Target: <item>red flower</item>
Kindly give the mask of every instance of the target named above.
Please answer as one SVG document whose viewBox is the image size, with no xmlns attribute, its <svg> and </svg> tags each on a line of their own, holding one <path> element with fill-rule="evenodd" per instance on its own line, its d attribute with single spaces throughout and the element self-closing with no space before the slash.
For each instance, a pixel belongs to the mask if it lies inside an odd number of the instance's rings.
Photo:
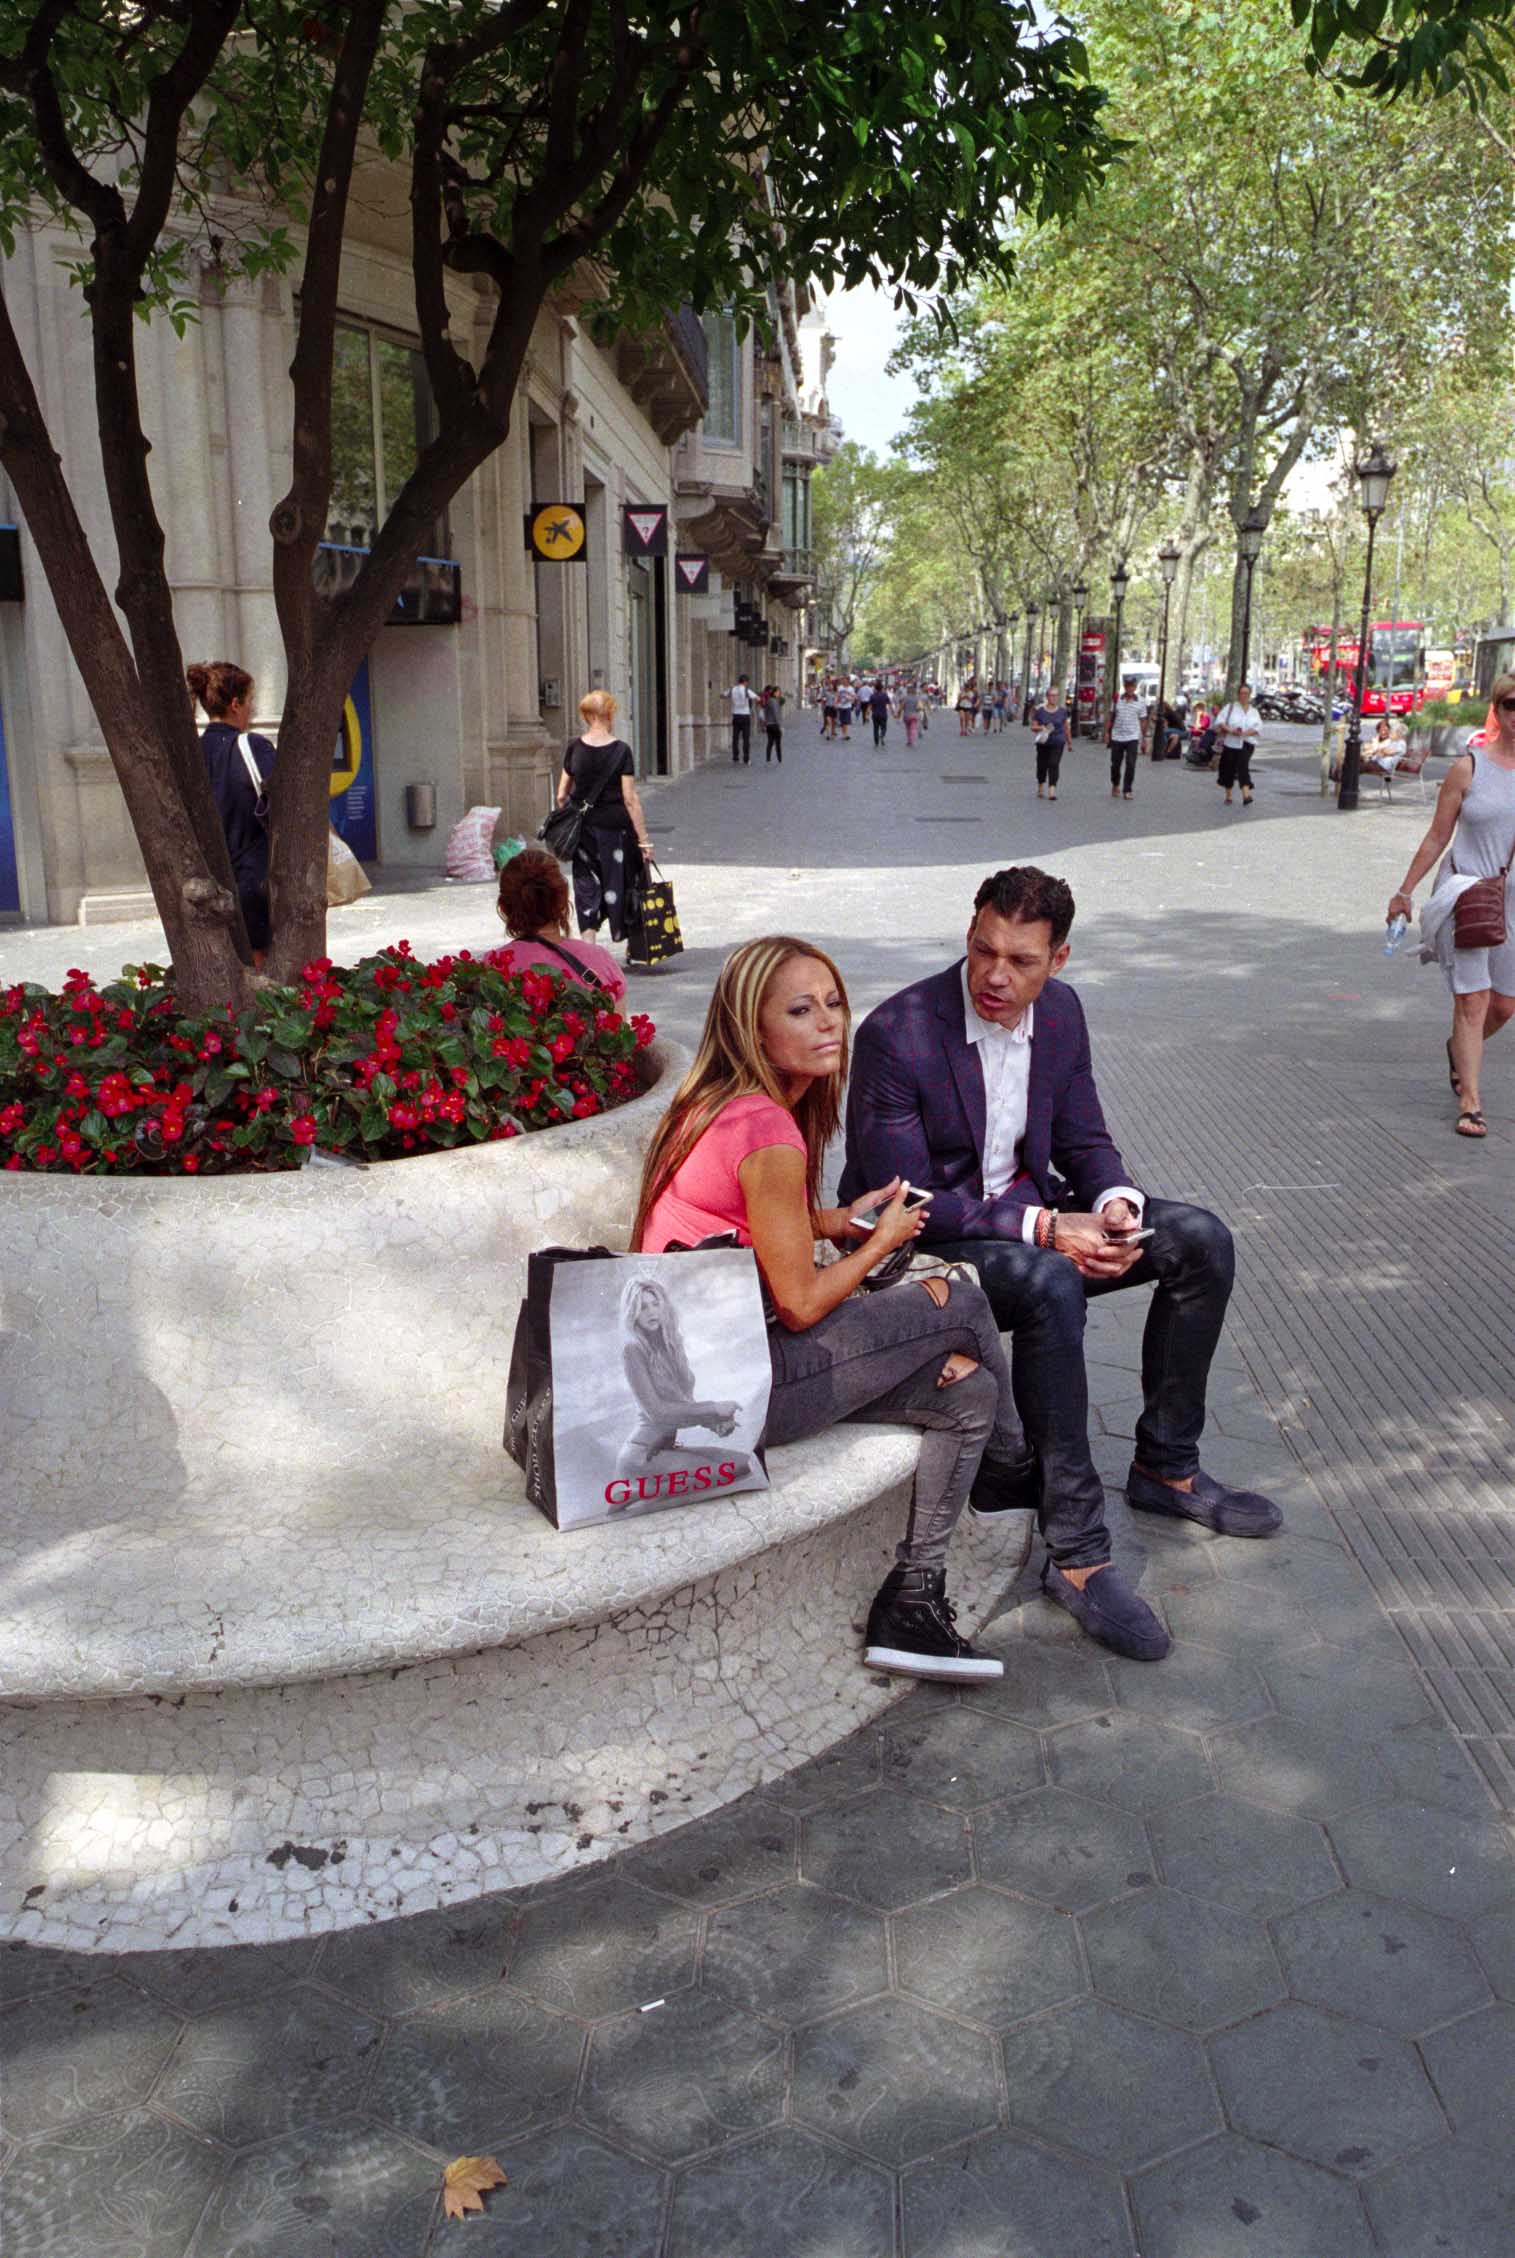
<svg viewBox="0 0 1515 2258">
<path fill-rule="evenodd" d="M 308 1114 L 300 1114 L 290 1124 L 290 1134 L 293 1142 L 301 1146 L 309 1146 L 314 1144 L 318 1133 L 318 1125 L 314 1118 Z"/>
<path fill-rule="evenodd" d="M 554 1062 L 560 1065 L 573 1054 L 574 1044 L 572 1037 L 566 1034 L 560 1034 L 550 1039 L 547 1047 Z"/>
</svg>

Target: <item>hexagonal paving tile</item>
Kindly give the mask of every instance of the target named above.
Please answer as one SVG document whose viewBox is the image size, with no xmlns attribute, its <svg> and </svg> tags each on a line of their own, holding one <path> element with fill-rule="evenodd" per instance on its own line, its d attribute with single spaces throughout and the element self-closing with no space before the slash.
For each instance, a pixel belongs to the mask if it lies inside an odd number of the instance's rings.
<svg viewBox="0 0 1515 2258">
<path fill-rule="evenodd" d="M 1388 2170 L 1365 2188 L 1365 2199 L 1383 2249 L 1399 2258 L 1502 2258 L 1515 2248 L 1515 2158 L 1507 2144 L 1503 2155 L 1493 2155 L 1470 2144 L 1450 2141 Z"/>
<path fill-rule="evenodd" d="M 922 2157 L 996 2122 L 999 2101 L 993 2041 L 910 2001 L 885 1997 L 801 2030 L 795 2038 L 793 2114 L 796 2121 L 853 2145 L 884 2164 L 898 2165 Z"/>
<path fill-rule="evenodd" d="M 900 1988 L 937 2006 L 992 2029 L 1005 2027 L 1027 2015 L 1088 1990 L 1071 1916 L 978 1886 L 970 1886 L 893 1919 L 893 1931 Z"/>
<path fill-rule="evenodd" d="M 421 2247 L 435 2200 L 439 2166 L 397 2136 L 353 2117 L 327 2124 L 302 2126 L 274 2143 L 247 2150 L 232 2161 L 207 2210 L 191 2250 L 195 2258 L 325 2258 L 343 2241 L 369 2258 L 407 2255 Z"/>
<path fill-rule="evenodd" d="M 119 2114 L 90 2117 L 23 2147 L 12 2156 L 0 2186 L 0 2248 L 21 2258 L 129 2258 L 157 2258 L 158 2253 L 182 2254 L 225 2163 L 225 2154 L 156 2115 L 134 2108 Z"/>
<path fill-rule="evenodd" d="M 1360 1809 L 1331 1823 L 1330 1834 L 1349 1881 L 1386 1895 L 1401 1897 L 1447 1917 L 1468 1921 L 1509 1903 L 1515 1894 L 1515 1868 L 1506 1834 L 1495 1821 L 1484 1822 L 1436 1808 L 1400 1802 Z"/>
<path fill-rule="evenodd" d="M 77 1989 L 51 1992 L 7 2008 L 0 2016 L 0 2056 L 7 2068 L 0 2094 L 0 2121 L 9 2135 L 20 2136 L 57 2132 L 100 2109 L 118 2108 L 147 2098 L 172 2053 L 183 2026 L 175 2014 L 118 1979 L 109 1977 Z"/>
<path fill-rule="evenodd" d="M 1409 2038 L 1487 2002 L 1488 1986 L 1466 1938 L 1461 1930 L 1401 1901 L 1387 1900 L 1350 1888 L 1275 1923 L 1275 1941 L 1293 1993 L 1304 2000 L 1366 2019 Z"/>
<path fill-rule="evenodd" d="M 1004 1677 L 974 1687 L 967 1705 L 997 1711 L 1031 1727 L 1046 1727 L 1090 1717 L 1109 1707 L 1112 1695 L 1098 1649 L 1085 1639 L 1066 1648 L 1029 1641 L 1017 1632 L 997 1638 L 994 1628 L 982 1643 L 1003 1659 Z"/>
<path fill-rule="evenodd" d="M 1197 2031 L 1210 2030 L 1268 2005 L 1284 1996 L 1285 1985 L 1262 1921 L 1159 1886 L 1085 1916 L 1081 1924 L 1095 1992 L 1118 2005 Z"/>
<path fill-rule="evenodd" d="M 810 1816 L 802 1823 L 801 1870 L 807 1881 L 881 1910 L 897 1910 L 962 1882 L 970 1872 L 969 1822 L 957 1815 L 880 1790 L 857 1802 Z"/>
<path fill-rule="evenodd" d="M 105 1961 L 98 1955 L 32 1945 L 16 1940 L 0 1940 L 0 2006 L 62 1988 L 78 1988 L 102 1979 L 105 1974 L 118 1972 L 116 1960 Z"/>
<path fill-rule="evenodd" d="M 1378 2171 L 1404 2152 L 1445 2134 L 1445 2121 L 1413 2049 L 1372 2026 L 1290 2002 L 1211 2040 L 1212 2057 L 1229 2119 L 1236 2129 L 1312 2162 L 1354 2175 Z"/>
<path fill-rule="evenodd" d="M 1152 1856 L 1141 1822 L 1127 1813 L 1059 1789 L 1045 1789 L 978 1815 L 973 1825 L 980 1877 L 1072 1912 L 1083 1911 L 1152 1880 Z"/>
<path fill-rule="evenodd" d="M 512 1899 L 492 1895 L 469 1904 L 337 1933 L 326 1940 L 318 1970 L 320 1981 L 378 2014 L 403 2014 L 488 1986 L 504 1976 L 516 1914 Z"/>
<path fill-rule="evenodd" d="M 1044 1774 L 1037 1734 L 991 1711 L 954 1707 L 889 1730 L 883 1735 L 882 1774 L 885 1786 L 958 1810 L 968 1810 L 1041 1785 Z"/>
<path fill-rule="evenodd" d="M 1187 2035 L 1127 2015 L 1101 2001 L 1091 2000 L 1019 2025 L 1003 2038 L 1011 2119 L 1058 2146 L 1126 2171 L 1220 2128 L 1220 2113 L 1200 2043 Z"/>
<path fill-rule="evenodd" d="M 1144 1399 L 1138 1391 L 1099 1404 L 1098 1409 L 1100 1423 L 1104 1432 L 1112 1436 L 1128 1439 L 1133 1439 L 1144 1408 Z"/>
<path fill-rule="evenodd" d="M 468 2258 L 478 2251 L 481 2258 L 548 2258 L 553 2252 L 576 2258 L 645 2258 L 655 2247 L 666 2176 L 661 2170 L 612 2148 L 577 2126 L 562 2126 L 498 2148 L 498 2160 L 509 2181 L 490 2213 L 500 2239 L 476 2245 L 477 2219 L 468 2219 Z M 454 2258 L 439 2236 L 439 2258 Z"/>
<path fill-rule="evenodd" d="M 1179 1641 L 1165 1658 L 1156 1664 L 1111 1656 L 1107 1665 L 1118 1705 L 1185 1729 L 1203 1732 L 1268 1713 L 1271 1701 L 1255 1667 L 1238 1657 Z"/>
<path fill-rule="evenodd" d="M 1482 1774 L 1453 1733 L 1442 1725 L 1420 1729 L 1391 1731 L 1374 1741 L 1375 1752 L 1392 1781 L 1394 1792 L 1401 1800 L 1457 1811 L 1476 1819 L 1488 1821 L 1494 1806 Z"/>
<path fill-rule="evenodd" d="M 798 2129 L 783 2128 L 729 2148 L 714 2157 L 685 2168 L 677 2177 L 665 2253 L 671 2258 L 773 2258 L 777 2252 L 824 2251 L 827 2258 L 876 2258 L 893 2248 L 893 2192 L 888 2175 L 875 2166 L 822 2145 Z"/>
<path fill-rule="evenodd" d="M 486 2152 L 503 2139 L 546 2125 L 568 2111 L 584 2045 L 583 2028 L 500 1986 L 413 2016 L 392 2028 L 367 2103 L 374 2117 L 447 2155 Z"/>
<path fill-rule="evenodd" d="M 510 1964 L 510 1986 L 543 2004 L 587 2020 L 599 2019 L 679 1990 L 693 1978 L 698 1916 L 602 1869 L 565 1888 L 550 1889 L 525 1907 Z"/>
<path fill-rule="evenodd" d="M 762 1797 L 749 1795 L 734 1806 L 687 1825 L 631 1854 L 624 1867 L 627 1878 L 696 1906 L 713 1907 L 766 1891 L 793 1877 L 795 1870 L 795 1820 Z"/>
<path fill-rule="evenodd" d="M 1230 2133 L 1140 2173 L 1131 2183 L 1144 2258 L 1272 2258 L 1297 2253 L 1315 2258 L 1370 2258 L 1375 2247 L 1356 2193 L 1336 2176 Z"/>
<path fill-rule="evenodd" d="M 1459 2137 L 1507 2153 L 1511 2146 L 1511 2098 L 1515 2093 L 1515 2006 L 1498 2002 L 1422 2038 L 1420 2050 Z"/>
<path fill-rule="evenodd" d="M 266 2140 L 304 2124 L 352 2112 L 362 2095 L 381 2035 L 380 2022 L 304 1983 L 206 2012 L 190 2022 L 155 2096 L 162 2106 L 200 2132 L 235 2147 Z"/>
<path fill-rule="evenodd" d="M 1388 1778 L 1368 1744 L 1294 1718 L 1268 1717 L 1214 1735 L 1209 1745 L 1223 1791 L 1320 1820 L 1389 1793 Z"/>
<path fill-rule="evenodd" d="M 768 1897 L 749 1901 L 710 1917 L 702 1965 L 703 1986 L 773 2021 L 791 2024 L 809 2020 L 885 1989 L 888 1979 L 883 1916 L 807 1884 L 797 1883 Z"/>
<path fill-rule="evenodd" d="M 686 1991 L 650 2013 L 634 2013 L 597 2026 L 592 2035 L 581 2095 L 580 2113 L 595 2129 L 668 2163 L 681 2162 L 736 2136 L 775 2124 L 784 2113 L 784 2040 L 782 2035 L 716 1995 Z"/>
<path fill-rule="evenodd" d="M 1128 1711 L 1116 1710 L 1048 1735 L 1046 1747 L 1051 1775 L 1057 1785 L 1138 1814 L 1214 1790 L 1215 1781 L 1199 1738 Z"/>
<path fill-rule="evenodd" d="M 802 1816 L 826 1806 L 858 1796 L 878 1784 L 880 1773 L 880 1738 L 876 1730 L 869 1727 L 763 1789 L 764 1796 L 784 1810 Z M 891 1715 L 891 1719 L 913 1705 L 904 1701 Z"/>
<path fill-rule="evenodd" d="M 1515 2000 L 1515 1899 L 1510 1904 L 1496 1909 L 1474 1923 L 1470 1932 L 1471 1940 L 1480 1962 L 1495 1993 L 1506 2000 Z"/>
<path fill-rule="evenodd" d="M 1360 1731 L 1375 1742 L 1405 1729 L 1434 1724 L 1437 1717 L 1410 1665 L 1366 1656 L 1348 1660 L 1333 1647 L 1260 1662 L 1261 1673 L 1280 1711 L 1334 1732 Z"/>
<path fill-rule="evenodd" d="M 1236 1656 L 1263 1658 L 1318 1644 L 1318 1634 L 1294 1593 L 1260 1580 L 1222 1580 L 1213 1585 L 1173 1595 L 1168 1611 L 1174 1638 Z"/>
<path fill-rule="evenodd" d="M 319 1938 L 285 1943 L 123 1954 L 109 1961 L 110 1971 L 183 2013 L 191 2014 L 269 1992 L 312 1973 L 324 1946 Z"/>
<path fill-rule="evenodd" d="M 1317 1823 L 1221 1795 L 1198 1798 L 1151 1815 L 1148 1824 L 1162 1879 L 1179 1889 L 1239 1911 L 1271 1916 L 1337 1889 L 1341 1883 L 1322 1828 Z"/>
<path fill-rule="evenodd" d="M 1117 2181 L 1112 2174 L 1056 2156 L 1010 2132 L 993 2130 L 947 2157 L 910 2168 L 902 2177 L 905 2243 L 910 2258 L 1005 2258 L 1011 2221 L 1017 2254 L 1077 2254 L 1077 2258 L 1131 2258 L 1132 2245 Z"/>
</svg>

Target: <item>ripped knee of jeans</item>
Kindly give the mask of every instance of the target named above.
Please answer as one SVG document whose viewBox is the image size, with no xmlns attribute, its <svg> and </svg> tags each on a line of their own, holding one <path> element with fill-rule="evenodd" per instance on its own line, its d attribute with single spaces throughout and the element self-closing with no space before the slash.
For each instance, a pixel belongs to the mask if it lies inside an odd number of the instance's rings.
<svg viewBox="0 0 1515 2258">
<path fill-rule="evenodd" d="M 950 1280 L 941 1276 L 934 1276 L 918 1281 L 933 1301 L 939 1310 L 946 1307 L 950 1292 Z"/>
</svg>

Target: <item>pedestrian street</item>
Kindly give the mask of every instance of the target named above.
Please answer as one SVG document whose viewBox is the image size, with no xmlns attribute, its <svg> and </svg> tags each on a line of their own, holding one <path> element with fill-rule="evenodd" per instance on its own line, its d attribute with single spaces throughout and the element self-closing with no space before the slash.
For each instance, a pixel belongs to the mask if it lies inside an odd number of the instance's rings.
<svg viewBox="0 0 1515 2258">
<path fill-rule="evenodd" d="M 1313 733 L 1275 729 L 1257 764 L 1255 805 L 1225 809 L 1212 774 L 1142 761 L 1130 803 L 1110 801 L 1103 747 L 1073 743 L 1056 803 L 1037 802 L 1029 732 L 963 737 L 942 713 L 916 747 L 830 743 L 795 715 L 780 768 L 717 761 L 644 793 L 649 830 L 677 894 L 687 953 L 632 984 L 631 1001 L 687 1046 L 725 953 L 758 933 L 794 932 L 836 957 L 855 1013 L 960 955 L 976 883 L 999 864 L 1038 862 L 1070 881 L 1078 903 L 1067 976 L 1084 998 L 1106 1112 L 1141 1185 L 1215 1208 L 1236 1233 L 1238 1286 L 1212 1378 L 1205 1464 L 1281 1501 L 1285 1530 L 1260 1547 L 1129 1514 L 1120 1493 L 1140 1401 L 1141 1294 L 1090 1305 L 1090 1399 L 1117 1558 L 1174 1634 L 1172 1655 L 1153 1666 L 1105 1655 L 1043 1599 L 1022 1523 L 1007 1543 L 1003 1605 L 979 1640 L 1006 1668 L 981 1690 L 918 1687 L 814 1761 L 689 1824 L 677 1823 L 535 1887 L 323 1936 L 121 1956 L 6 1944 L 0 2248 L 37 2258 L 635 2258 L 1509 2258 L 1515 2227 L 1508 2097 L 1515 2082 L 1515 1323 L 1515 1034 L 1489 1054 L 1485 1144 L 1454 1139 L 1440 976 L 1383 948 L 1383 906 L 1427 820 L 1414 792 L 1343 815 L 1321 793 Z M 436 882 L 333 914 L 334 955 L 408 937 L 419 955 L 493 945 L 492 890 Z M 145 926 L 0 933 L 0 983 L 151 958 L 162 937 Z M 437 2172 L 462 2154 L 495 2156 L 507 2178 L 480 2219 L 434 2224 Z"/>
</svg>

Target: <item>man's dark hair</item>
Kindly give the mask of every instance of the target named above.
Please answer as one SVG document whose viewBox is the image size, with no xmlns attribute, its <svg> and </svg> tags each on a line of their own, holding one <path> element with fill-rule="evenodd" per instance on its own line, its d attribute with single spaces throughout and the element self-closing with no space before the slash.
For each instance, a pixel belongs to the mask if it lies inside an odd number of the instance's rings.
<svg viewBox="0 0 1515 2258">
<path fill-rule="evenodd" d="M 996 871 L 982 882 L 974 898 L 974 916 L 987 907 L 1005 919 L 1029 922 L 1047 921 L 1051 928 L 1052 945 L 1055 950 L 1067 939 L 1075 913 L 1074 897 L 1066 882 L 1034 866 L 1017 866 Z"/>
</svg>

